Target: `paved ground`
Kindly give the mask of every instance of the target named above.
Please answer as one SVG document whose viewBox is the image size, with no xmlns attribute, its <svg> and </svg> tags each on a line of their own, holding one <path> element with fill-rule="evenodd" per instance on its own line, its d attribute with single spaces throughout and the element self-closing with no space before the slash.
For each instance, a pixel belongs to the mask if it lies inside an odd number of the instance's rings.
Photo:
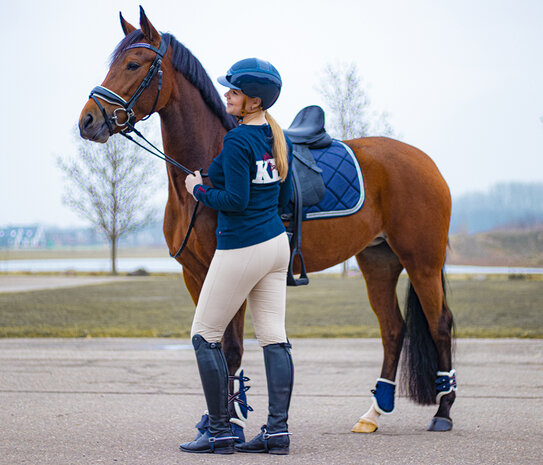
<svg viewBox="0 0 543 465">
<path fill-rule="evenodd" d="M 96 276 L 77 276 L 55 275 L 0 275 L 0 293 L 9 292 L 19 292 L 46 289 L 72 287 L 96 284 L 100 284 L 113 281 L 124 280 L 133 280 L 133 277 Z"/>
<path fill-rule="evenodd" d="M 134 339 L 0 339 L 0 464 L 71 464 L 101 464 L 158 465 L 202 463 L 241 464 L 524 464 L 543 463 L 543 340 L 458 340 L 456 356 L 459 388 L 457 401 L 453 409 L 454 429 L 448 433 L 431 433 L 424 430 L 436 408 L 416 406 L 404 398 L 398 399 L 395 413 L 382 419 L 380 429 L 370 436 L 350 433 L 351 427 L 370 404 L 370 389 L 379 373 L 381 354 L 380 341 L 373 339 L 321 339 L 293 341 L 293 354 L 296 370 L 295 390 L 291 406 L 290 428 L 293 433 L 291 455 L 284 457 L 242 455 L 228 456 L 188 455 L 177 450 L 178 444 L 194 436 L 193 426 L 204 407 L 194 356 L 187 340 Z M 265 421 L 266 391 L 261 351 L 254 341 L 247 341 L 244 367 L 252 379 L 249 400 L 256 411 L 250 416 L 247 434 L 252 437 Z"/>
</svg>

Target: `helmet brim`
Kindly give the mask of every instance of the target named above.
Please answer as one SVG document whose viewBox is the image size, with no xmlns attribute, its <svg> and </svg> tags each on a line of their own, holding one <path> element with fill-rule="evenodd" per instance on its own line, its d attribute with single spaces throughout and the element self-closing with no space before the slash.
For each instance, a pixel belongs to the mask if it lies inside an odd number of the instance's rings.
<svg viewBox="0 0 543 465">
<path fill-rule="evenodd" d="M 240 88 L 230 83 L 226 76 L 221 76 L 217 78 L 218 83 L 224 86 L 232 89 L 241 90 Z"/>
</svg>

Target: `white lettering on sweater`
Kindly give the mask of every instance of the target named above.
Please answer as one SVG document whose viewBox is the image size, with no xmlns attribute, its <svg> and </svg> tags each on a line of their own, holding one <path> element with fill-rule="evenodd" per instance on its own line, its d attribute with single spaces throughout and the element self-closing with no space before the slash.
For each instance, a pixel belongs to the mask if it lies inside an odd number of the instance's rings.
<svg viewBox="0 0 543 465">
<path fill-rule="evenodd" d="M 264 157 L 265 159 L 256 161 L 257 171 L 255 178 L 252 181 L 252 183 L 259 184 L 263 184 L 272 183 L 281 180 L 273 158 L 268 158 Z"/>
</svg>

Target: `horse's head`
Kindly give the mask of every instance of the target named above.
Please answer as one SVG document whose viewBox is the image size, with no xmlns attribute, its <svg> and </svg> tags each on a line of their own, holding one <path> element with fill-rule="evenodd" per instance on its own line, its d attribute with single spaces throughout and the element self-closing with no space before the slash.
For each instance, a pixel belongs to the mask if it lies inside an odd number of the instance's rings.
<svg viewBox="0 0 543 465">
<path fill-rule="evenodd" d="M 146 16 L 144 11 L 140 6 L 140 31 L 130 24 L 120 15 L 121 24 L 125 37 L 114 52 L 109 71 L 101 85 L 94 88 L 88 101 L 81 112 L 79 123 L 81 137 L 97 142 L 105 143 L 114 133 L 126 130 L 131 125 L 163 107 L 167 102 L 172 88 L 167 76 L 162 77 L 162 57 L 166 54 L 169 44 L 153 26 Z"/>
</svg>

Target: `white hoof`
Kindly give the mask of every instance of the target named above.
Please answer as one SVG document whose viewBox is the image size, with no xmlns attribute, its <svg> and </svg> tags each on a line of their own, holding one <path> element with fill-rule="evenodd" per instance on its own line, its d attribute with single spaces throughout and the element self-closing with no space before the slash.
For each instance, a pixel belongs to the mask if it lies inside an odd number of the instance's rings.
<svg viewBox="0 0 543 465">
<path fill-rule="evenodd" d="M 380 415 L 372 405 L 368 411 L 363 415 L 353 427 L 351 432 L 360 433 L 371 433 L 375 432 L 378 428 L 378 419 Z"/>
<path fill-rule="evenodd" d="M 361 418 L 353 427 L 351 431 L 355 433 L 371 433 L 375 432 L 378 428 L 378 425 L 370 421 L 363 418 Z"/>
</svg>

